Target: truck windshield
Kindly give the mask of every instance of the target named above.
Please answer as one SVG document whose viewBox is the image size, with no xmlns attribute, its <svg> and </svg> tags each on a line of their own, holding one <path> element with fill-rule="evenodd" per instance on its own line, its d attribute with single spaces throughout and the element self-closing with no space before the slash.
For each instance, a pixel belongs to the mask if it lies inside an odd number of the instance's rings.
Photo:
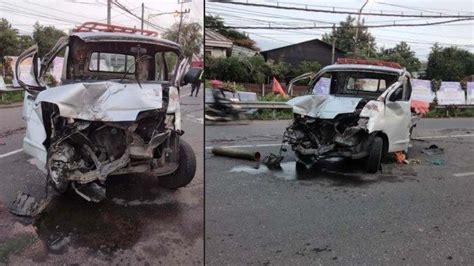
<svg viewBox="0 0 474 266">
<path fill-rule="evenodd" d="M 131 55 L 119 54 L 112 53 L 92 52 L 90 60 L 89 69 L 90 71 L 103 72 L 126 73 L 126 72 L 131 73 L 135 73 L 135 67 L 134 60 L 135 62 L 135 57 Z"/>
<path fill-rule="evenodd" d="M 390 73 L 378 72 L 350 71 L 336 71 L 324 73 L 322 77 L 313 84 L 313 93 L 317 94 L 324 91 L 323 89 L 327 87 L 326 93 L 342 95 L 361 95 L 369 97 L 377 97 L 385 91 L 389 87 L 398 80 L 398 75 Z"/>
</svg>

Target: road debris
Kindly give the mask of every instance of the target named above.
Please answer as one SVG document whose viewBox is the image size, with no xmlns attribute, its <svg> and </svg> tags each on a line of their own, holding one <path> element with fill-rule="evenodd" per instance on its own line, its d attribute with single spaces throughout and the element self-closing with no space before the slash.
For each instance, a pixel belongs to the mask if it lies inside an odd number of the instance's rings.
<svg viewBox="0 0 474 266">
<path fill-rule="evenodd" d="M 395 152 L 394 155 L 396 162 L 400 164 L 409 164 L 410 162 L 406 159 L 406 155 L 402 152 L 404 151 L 397 151 L 399 152 Z"/>
<path fill-rule="evenodd" d="M 214 155 L 221 156 L 236 158 L 255 161 L 260 161 L 260 157 L 261 157 L 260 153 L 257 151 L 248 151 L 240 149 L 226 147 L 222 146 L 217 146 L 219 147 L 213 147 L 211 151 Z"/>
<path fill-rule="evenodd" d="M 271 170 L 274 170 L 281 169 L 281 164 L 280 164 L 284 157 L 280 155 L 276 155 L 276 154 L 271 153 L 263 159 L 262 162 L 264 164 Z"/>
<path fill-rule="evenodd" d="M 444 160 L 440 159 L 435 159 L 437 160 L 433 160 L 430 162 L 434 165 L 439 165 L 437 166 L 444 165 L 446 164 Z"/>
<path fill-rule="evenodd" d="M 443 148 L 439 148 L 437 145 L 433 144 L 434 145 L 431 145 L 427 148 L 423 149 L 421 152 L 425 154 L 430 156 L 433 155 L 443 154 L 444 153 L 444 149 Z"/>
<path fill-rule="evenodd" d="M 35 198 L 28 194 L 22 192 L 18 192 L 17 196 L 10 206 L 9 211 L 14 214 L 19 216 L 30 217 L 34 217 L 41 213 L 48 205 L 52 198 L 47 196 L 38 202 Z"/>
</svg>

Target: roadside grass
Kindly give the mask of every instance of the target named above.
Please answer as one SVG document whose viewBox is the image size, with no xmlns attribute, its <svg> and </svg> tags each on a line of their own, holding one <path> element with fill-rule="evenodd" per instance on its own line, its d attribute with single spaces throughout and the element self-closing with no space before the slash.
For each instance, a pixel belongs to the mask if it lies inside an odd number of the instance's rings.
<svg viewBox="0 0 474 266">
<path fill-rule="evenodd" d="M 248 116 L 249 121 L 250 120 L 288 120 L 293 118 L 293 114 L 291 109 L 281 110 L 276 110 L 262 109 L 253 114 Z"/>
<path fill-rule="evenodd" d="M 426 118 L 444 118 L 463 117 L 474 117 L 474 109 L 462 108 L 446 108 L 444 109 L 432 109 L 423 117 Z"/>
<path fill-rule="evenodd" d="M 22 91 L 12 91 L 8 92 L 1 92 L 0 105 L 3 104 L 9 104 L 17 102 L 22 102 L 24 97 L 24 92 Z"/>
</svg>

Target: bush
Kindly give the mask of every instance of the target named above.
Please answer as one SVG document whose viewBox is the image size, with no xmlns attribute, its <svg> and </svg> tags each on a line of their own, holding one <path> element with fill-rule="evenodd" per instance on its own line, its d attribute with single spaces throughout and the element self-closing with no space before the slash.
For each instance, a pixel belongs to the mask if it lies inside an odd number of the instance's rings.
<svg viewBox="0 0 474 266">
<path fill-rule="evenodd" d="M 321 66 L 318 62 L 306 61 L 302 61 L 296 68 L 285 62 L 280 62 L 276 63 L 272 61 L 265 62 L 264 58 L 259 55 L 258 56 L 244 57 L 238 57 L 220 58 L 206 57 L 205 72 L 206 79 L 217 79 L 223 81 L 230 81 L 244 83 L 254 83 L 261 84 L 271 80 L 274 75 L 279 81 L 288 82 L 295 77 L 308 72 L 316 72 L 320 70 Z"/>
</svg>

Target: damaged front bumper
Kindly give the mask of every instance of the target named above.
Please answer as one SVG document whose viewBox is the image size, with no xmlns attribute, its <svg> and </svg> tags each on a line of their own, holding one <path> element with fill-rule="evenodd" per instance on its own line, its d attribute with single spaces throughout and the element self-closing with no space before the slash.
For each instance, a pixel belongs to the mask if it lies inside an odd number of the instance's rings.
<svg viewBox="0 0 474 266">
<path fill-rule="evenodd" d="M 340 129 L 341 126 L 337 120 L 329 120 L 315 119 L 311 118 L 307 120 L 300 116 L 296 116 L 293 124 L 288 127 L 285 132 L 283 142 L 288 143 L 295 153 L 297 161 L 310 167 L 319 161 L 331 159 L 360 159 L 368 156 L 368 145 L 370 136 L 365 127 L 366 123 L 365 119 L 359 119 L 358 124 L 345 127 L 341 134 Z"/>
</svg>

